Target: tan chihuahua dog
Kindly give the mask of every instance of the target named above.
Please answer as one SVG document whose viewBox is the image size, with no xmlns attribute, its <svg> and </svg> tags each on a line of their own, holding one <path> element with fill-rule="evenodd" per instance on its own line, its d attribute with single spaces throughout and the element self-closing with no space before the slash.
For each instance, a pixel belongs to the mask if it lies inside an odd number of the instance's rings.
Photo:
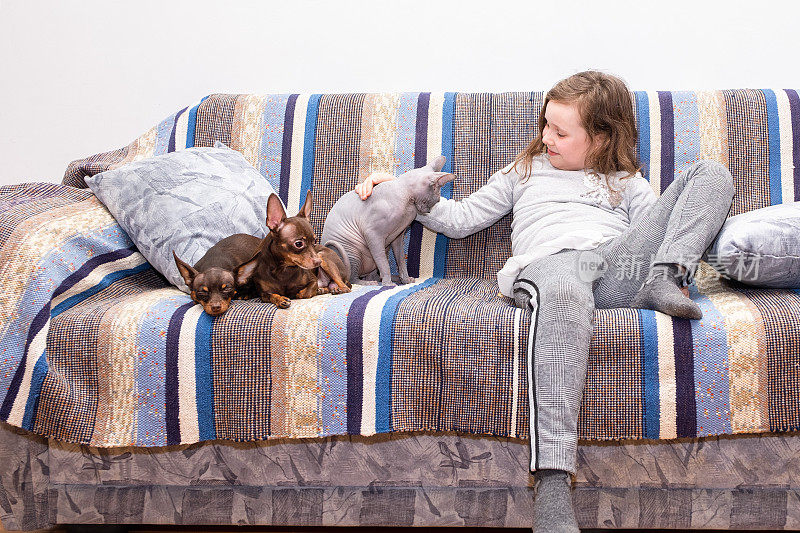
<svg viewBox="0 0 800 533">
<path fill-rule="evenodd" d="M 344 264 L 335 252 L 318 244 L 309 219 L 312 208 L 312 198 L 309 190 L 303 206 L 296 216 L 288 218 L 278 196 L 273 193 L 268 199 L 266 224 L 270 231 L 260 244 L 255 255 L 235 269 L 236 285 L 245 286 L 251 282 L 257 295 L 265 302 L 270 302 L 280 308 L 288 308 L 292 298 L 310 298 L 319 294 L 331 293 L 335 294 L 350 292 L 351 288 Z"/>
</svg>

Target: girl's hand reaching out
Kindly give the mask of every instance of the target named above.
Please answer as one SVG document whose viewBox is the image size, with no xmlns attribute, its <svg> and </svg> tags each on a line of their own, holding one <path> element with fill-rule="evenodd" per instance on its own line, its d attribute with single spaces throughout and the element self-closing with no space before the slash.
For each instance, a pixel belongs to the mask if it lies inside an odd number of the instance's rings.
<svg viewBox="0 0 800 533">
<path fill-rule="evenodd" d="M 394 179 L 395 175 L 383 172 L 376 172 L 369 175 L 363 182 L 356 185 L 355 190 L 356 192 L 362 200 L 366 200 L 371 195 L 374 184 L 375 185 L 382 182 Z"/>
</svg>

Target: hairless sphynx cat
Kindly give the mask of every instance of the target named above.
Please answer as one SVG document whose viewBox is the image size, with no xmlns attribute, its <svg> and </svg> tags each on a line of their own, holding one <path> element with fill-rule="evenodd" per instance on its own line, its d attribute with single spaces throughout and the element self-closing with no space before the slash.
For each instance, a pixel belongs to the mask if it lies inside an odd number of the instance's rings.
<svg viewBox="0 0 800 533">
<path fill-rule="evenodd" d="M 382 285 L 392 285 L 392 280 L 387 251 L 390 244 L 397 263 L 400 281 L 404 284 L 414 281 L 408 276 L 403 239 L 405 230 L 414 220 L 418 213 L 427 214 L 439 200 L 441 187 L 455 178 L 453 174 L 441 171 L 447 159 L 443 156 L 438 156 L 423 167 L 411 170 L 390 181 L 383 182 L 375 186 L 370 197 L 363 201 L 355 191 L 347 192 L 334 204 L 326 218 L 320 242 L 338 252 L 350 273 L 351 283 L 367 276 L 377 269 Z"/>
</svg>

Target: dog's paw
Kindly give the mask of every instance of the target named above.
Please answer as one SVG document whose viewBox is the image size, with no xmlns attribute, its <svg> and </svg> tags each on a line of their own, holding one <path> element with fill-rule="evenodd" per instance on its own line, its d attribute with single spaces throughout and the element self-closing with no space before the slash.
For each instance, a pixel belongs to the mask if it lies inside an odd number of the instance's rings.
<svg viewBox="0 0 800 533">
<path fill-rule="evenodd" d="M 330 289 L 331 294 L 342 294 L 351 292 L 351 288 L 345 286 L 343 287 L 335 286 Z"/>
<path fill-rule="evenodd" d="M 410 277 L 401 277 L 400 279 L 400 283 L 403 284 L 410 284 L 415 282 L 416 280 L 416 278 Z"/>
<path fill-rule="evenodd" d="M 330 293 L 334 293 L 335 294 L 336 293 L 330 290 L 326 287 L 318 287 L 316 295 L 322 295 Z"/>
<path fill-rule="evenodd" d="M 263 302 L 268 302 L 273 304 L 277 307 L 281 309 L 285 309 L 289 307 L 292 301 L 288 298 L 280 295 L 274 294 L 270 294 L 267 296 L 261 298 Z"/>
</svg>

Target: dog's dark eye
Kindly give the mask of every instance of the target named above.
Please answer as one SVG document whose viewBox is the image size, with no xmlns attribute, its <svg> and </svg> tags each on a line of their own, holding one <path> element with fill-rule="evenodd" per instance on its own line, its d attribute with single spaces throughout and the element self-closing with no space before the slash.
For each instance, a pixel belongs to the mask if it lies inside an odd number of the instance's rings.
<svg viewBox="0 0 800 533">
<path fill-rule="evenodd" d="M 294 242 L 294 246 L 299 250 L 303 249 L 303 248 L 305 245 L 304 241 L 302 240 L 298 240 Z"/>
</svg>

